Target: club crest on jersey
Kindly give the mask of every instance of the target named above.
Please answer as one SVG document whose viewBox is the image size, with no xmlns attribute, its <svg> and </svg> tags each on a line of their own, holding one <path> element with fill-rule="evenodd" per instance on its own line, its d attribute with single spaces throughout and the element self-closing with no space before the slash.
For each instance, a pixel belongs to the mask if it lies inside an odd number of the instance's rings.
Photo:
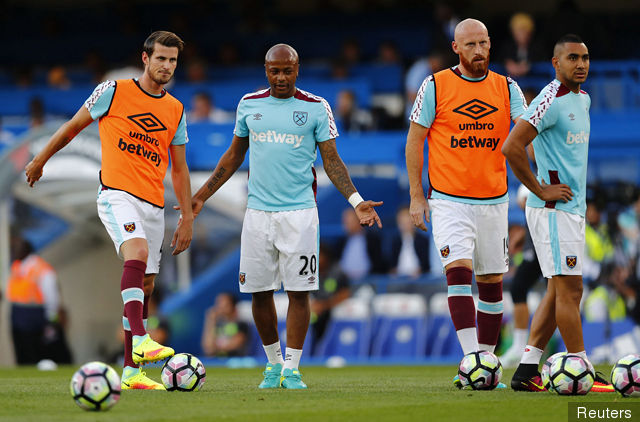
<svg viewBox="0 0 640 422">
<path fill-rule="evenodd" d="M 447 258 L 449 256 L 450 252 L 450 250 L 449 245 L 447 245 L 440 249 L 440 253 L 443 258 Z"/>
<path fill-rule="evenodd" d="M 244 285 L 246 281 L 246 274 L 244 272 L 240 272 L 239 275 L 239 283 L 242 285 Z"/>
<path fill-rule="evenodd" d="M 293 114 L 293 120 L 295 124 L 299 126 L 303 126 L 307 122 L 308 114 L 307 112 L 299 111 L 294 111 Z"/>
<path fill-rule="evenodd" d="M 577 256 L 566 256 L 566 263 L 569 268 L 572 269 L 576 266 L 577 262 Z"/>
<path fill-rule="evenodd" d="M 135 222 L 128 222 L 130 223 L 126 223 L 123 225 L 126 232 L 131 233 L 135 231 L 136 227 Z"/>
</svg>

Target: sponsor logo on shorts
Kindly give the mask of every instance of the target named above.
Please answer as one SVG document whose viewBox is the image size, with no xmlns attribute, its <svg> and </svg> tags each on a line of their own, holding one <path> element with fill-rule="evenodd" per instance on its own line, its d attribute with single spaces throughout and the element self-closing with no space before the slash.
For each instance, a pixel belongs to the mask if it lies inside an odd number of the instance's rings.
<svg viewBox="0 0 640 422">
<path fill-rule="evenodd" d="M 130 223 L 126 223 L 123 225 L 126 232 L 131 233 L 135 231 L 136 227 L 135 222 L 128 222 Z"/>
<path fill-rule="evenodd" d="M 293 120 L 295 124 L 299 126 L 303 126 L 307 122 L 308 114 L 307 112 L 299 111 L 294 111 L 293 114 Z"/>
<path fill-rule="evenodd" d="M 315 280 L 316 280 L 315 276 L 311 276 L 308 278 L 309 284 L 314 284 Z"/>
<path fill-rule="evenodd" d="M 447 245 L 440 249 L 440 253 L 443 258 L 447 258 L 449 256 L 450 252 L 450 250 L 449 245 Z"/>
<path fill-rule="evenodd" d="M 244 285 L 246 281 L 246 274 L 244 272 L 240 272 L 239 275 L 239 283 L 242 285 Z"/>
<path fill-rule="evenodd" d="M 576 266 L 577 262 L 577 256 L 566 256 L 566 263 L 569 268 L 572 269 Z"/>
</svg>

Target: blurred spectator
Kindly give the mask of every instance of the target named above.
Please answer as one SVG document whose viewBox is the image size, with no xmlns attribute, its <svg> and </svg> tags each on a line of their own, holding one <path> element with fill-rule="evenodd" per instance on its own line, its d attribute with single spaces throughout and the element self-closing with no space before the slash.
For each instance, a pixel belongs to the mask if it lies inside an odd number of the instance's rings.
<svg viewBox="0 0 640 422">
<path fill-rule="evenodd" d="M 33 83 L 33 70 L 29 67 L 24 66 L 19 68 L 15 73 L 15 84 L 17 87 L 24 88 L 30 87 Z"/>
<path fill-rule="evenodd" d="M 369 111 L 358 108 L 356 94 L 350 90 L 343 90 L 338 93 L 336 101 L 335 113 L 336 122 L 339 132 L 357 133 L 374 129 L 373 122 L 373 117 Z"/>
<path fill-rule="evenodd" d="M 202 348 L 205 356 L 230 357 L 245 356 L 247 351 L 249 330 L 247 324 L 238 320 L 236 307 L 237 299 L 229 293 L 220 293 L 216 298 L 215 305 L 207 310 L 202 337 Z"/>
<path fill-rule="evenodd" d="M 68 77 L 66 69 L 62 66 L 58 65 L 53 67 L 48 71 L 47 76 L 47 83 L 50 88 L 61 89 L 69 89 L 71 86 L 71 82 Z"/>
<path fill-rule="evenodd" d="M 390 65 L 402 65 L 402 59 L 401 54 L 397 46 L 394 42 L 390 41 L 384 41 L 379 45 L 378 52 L 377 61 L 379 64 Z"/>
<path fill-rule="evenodd" d="M 44 103 L 40 97 L 33 97 L 30 101 L 29 105 L 30 117 L 30 128 L 32 129 L 40 127 L 44 125 L 45 121 L 45 114 Z"/>
<path fill-rule="evenodd" d="M 408 204 L 399 208 L 396 214 L 396 221 L 398 228 L 398 233 L 394 238 L 392 242 L 391 263 L 391 272 L 400 276 L 418 277 L 423 273 L 429 272 L 430 268 L 429 254 L 430 244 L 429 240 L 424 236 L 418 233 L 410 217 Z"/>
<path fill-rule="evenodd" d="M 361 52 L 360 45 L 356 39 L 351 38 L 343 41 L 338 59 L 344 63 L 348 68 L 359 65 L 362 61 L 362 57 Z"/>
<path fill-rule="evenodd" d="M 188 122 L 191 123 L 207 122 L 220 124 L 233 123 L 235 119 L 235 115 L 215 107 L 215 104 L 211 96 L 205 92 L 198 92 L 191 98 L 191 109 L 188 114 Z"/>
<path fill-rule="evenodd" d="M 94 83 L 99 83 L 104 80 L 104 76 L 106 72 L 106 64 L 103 57 L 99 52 L 95 51 L 89 51 L 85 57 L 84 62 L 84 67 L 87 68 L 92 75 L 91 80 Z"/>
<path fill-rule="evenodd" d="M 332 61 L 331 70 L 331 78 L 337 81 L 344 80 L 349 78 L 349 67 L 345 61 L 340 58 L 338 58 Z"/>
<path fill-rule="evenodd" d="M 535 26 L 533 19 L 529 14 L 523 13 L 516 13 L 511 18 L 510 23 L 511 39 L 505 41 L 502 45 L 501 56 L 508 74 L 513 77 L 520 77 L 528 74 L 532 63 L 538 61 L 543 60 L 544 56 L 542 52 L 541 46 L 534 41 L 533 37 Z"/>
<path fill-rule="evenodd" d="M 585 284 L 593 283 L 597 282 L 601 274 L 604 265 L 613 260 L 614 254 L 614 249 L 607 225 L 601 221 L 601 210 L 595 198 L 587 198 L 587 206 L 585 216 L 585 250 L 583 262 L 583 277 Z"/>
<path fill-rule="evenodd" d="M 321 339 L 330 320 L 331 316 L 331 310 L 350 296 L 349 281 L 347 277 L 334 260 L 331 251 L 326 244 L 320 244 L 318 261 L 319 275 L 319 290 L 311 292 L 311 321 L 313 324 L 314 345 Z"/>
<path fill-rule="evenodd" d="M 432 33 L 431 38 L 436 49 L 441 49 L 444 51 L 451 51 L 451 44 L 454 39 L 455 28 L 460 21 L 460 19 L 449 2 L 442 1 L 438 1 L 435 6 L 435 11 L 434 13 L 436 21 L 432 28 L 433 32 Z"/>
<path fill-rule="evenodd" d="M 11 329 L 16 360 L 18 364 L 34 364 L 45 358 L 56 358 L 60 363 L 71 362 L 70 354 L 64 338 L 63 329 L 66 313 L 60 309 L 60 294 L 55 271 L 53 267 L 35 253 L 32 245 L 27 240 L 14 233 L 11 237 L 11 255 L 12 265 L 7 287 L 7 299 L 10 303 L 11 321 Z M 50 346 L 55 342 L 63 349 L 52 357 Z"/>
<path fill-rule="evenodd" d="M 186 78 L 188 82 L 194 83 L 207 82 L 207 66 L 204 60 L 199 58 L 195 58 L 187 62 L 186 69 Z"/>
<path fill-rule="evenodd" d="M 426 77 L 435 73 L 445 68 L 445 59 L 443 53 L 437 50 L 430 53 L 428 57 L 421 58 L 414 62 L 406 73 L 405 80 L 405 89 L 407 102 L 406 105 L 406 116 L 409 116 L 421 85 Z"/>
<path fill-rule="evenodd" d="M 636 188 L 634 193 L 633 204 L 618 215 L 618 222 L 623 238 L 623 247 L 626 254 L 631 257 L 637 259 L 640 249 L 640 189 Z"/>
<path fill-rule="evenodd" d="M 379 237 L 376 233 L 361 226 L 353 208 L 346 208 L 342 214 L 342 222 L 346 235 L 339 241 L 337 249 L 340 260 L 340 267 L 345 273 L 350 280 L 358 280 L 371 273 L 383 274 L 386 273 L 387 267 L 382 253 L 381 242 Z"/>
<path fill-rule="evenodd" d="M 218 47 L 217 57 L 217 61 L 219 65 L 227 67 L 239 65 L 240 61 L 240 53 L 238 47 L 235 43 L 229 42 L 224 42 Z"/>
</svg>

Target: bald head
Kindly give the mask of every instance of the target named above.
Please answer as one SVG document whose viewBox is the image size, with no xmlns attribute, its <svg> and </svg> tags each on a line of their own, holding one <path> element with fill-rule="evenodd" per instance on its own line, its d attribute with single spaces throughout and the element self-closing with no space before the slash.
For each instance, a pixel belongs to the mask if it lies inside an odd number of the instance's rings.
<svg viewBox="0 0 640 422">
<path fill-rule="evenodd" d="M 490 40 L 486 26 L 478 20 L 474 19 L 465 19 L 456 26 L 454 34 L 454 40 L 452 44 L 453 51 L 459 56 L 460 60 L 459 69 L 463 75 L 468 77 L 477 78 L 484 76 L 488 70 L 489 60 Z"/>
<path fill-rule="evenodd" d="M 468 18 L 460 22 L 456 27 L 454 33 L 454 40 L 459 43 L 462 38 L 466 38 L 473 35 L 483 35 L 488 37 L 488 31 L 485 25 L 480 21 L 472 18 Z"/>
<path fill-rule="evenodd" d="M 295 49 L 290 46 L 286 44 L 276 44 L 268 50 L 265 56 L 265 63 L 274 62 L 290 62 L 294 64 L 298 64 L 299 58 L 297 53 Z"/>
</svg>

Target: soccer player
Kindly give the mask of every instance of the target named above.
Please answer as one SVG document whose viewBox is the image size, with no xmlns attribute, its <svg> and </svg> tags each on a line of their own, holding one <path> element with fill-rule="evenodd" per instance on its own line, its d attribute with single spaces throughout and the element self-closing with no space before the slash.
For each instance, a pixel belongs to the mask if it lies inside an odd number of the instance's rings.
<svg viewBox="0 0 640 422">
<path fill-rule="evenodd" d="M 569 34 L 560 38 L 555 45 L 552 60 L 557 78 L 547 85 L 532 102 L 529 109 L 512 130 L 502 149 L 518 179 L 531 191 L 527 201 L 526 217 L 543 276 L 548 279 L 547 290 L 533 317 L 529 339 L 518 367 L 511 381 L 512 389 L 526 391 L 544 391 L 538 370 L 543 351 L 557 326 L 569 353 L 576 354 L 587 360 L 583 339 L 579 306 L 583 291 L 582 274 L 582 261 L 585 240 L 586 180 L 590 127 L 589 110 L 591 101 L 589 95 L 580 88 L 587 78 L 590 61 L 588 49 L 578 36 Z M 531 170 L 525 149 L 532 141 L 538 170 L 537 178 Z M 598 374 L 592 392 L 614 392 L 613 388 Z"/>
<path fill-rule="evenodd" d="M 488 70 L 490 41 L 487 29 L 483 23 L 474 19 L 465 19 L 456 26 L 452 49 L 459 57 L 459 65 L 427 76 L 419 91 L 411 113 L 406 149 L 406 158 L 411 197 L 410 212 L 414 225 L 426 231 L 425 221 L 433 220 L 433 236 L 447 277 L 449 310 L 464 354 L 480 350 L 494 351 L 500 330 L 503 310 L 502 295 L 502 276 L 508 269 L 507 235 L 508 231 L 507 211 L 508 207 L 506 162 L 500 148 L 508 134 L 511 120 L 515 121 L 526 109 L 524 97 L 515 81 Z M 425 140 L 428 136 L 429 146 L 428 176 L 430 185 L 427 202 L 422 185 L 423 155 Z M 478 309 L 476 313 L 471 287 L 474 271 L 479 294 Z M 456 375 L 454 385 L 462 387 Z"/>
<path fill-rule="evenodd" d="M 97 201 L 98 213 L 115 246 L 117 254 L 125 261 L 120 287 L 124 305 L 123 324 L 125 332 L 125 359 L 122 380 L 122 389 L 165 389 L 162 385 L 148 378 L 138 365 L 161 360 L 174 355 L 173 349 L 163 346 L 152 340 L 146 332 L 146 324 L 148 301 L 154 287 L 154 280 L 159 270 L 164 229 L 164 181 L 170 152 L 172 162 L 171 173 L 175 193 L 183 211 L 171 243 L 174 256 L 187 249 L 191 241 L 193 216 L 189 206 L 191 194 L 189 174 L 185 156 L 185 145 L 188 140 L 183 105 L 163 88 L 173 76 L 177 63 L 178 55 L 185 43 L 172 32 L 158 31 L 151 34 L 144 43 L 142 57 L 144 72 L 138 79 L 107 81 L 99 85 L 73 118 L 60 127 L 45 146 L 26 167 L 27 181 L 31 187 L 42 175 L 45 163 L 95 119 L 99 119 L 102 159 L 99 191 Z"/>
<path fill-rule="evenodd" d="M 238 105 L 234 136 L 230 146 L 221 158 L 209 179 L 195 194 L 192 201 L 194 215 L 198 214 L 206 200 L 224 184 L 243 162 L 248 148 L 250 152 L 250 169 L 248 185 L 248 202 L 242 230 L 239 286 L 241 293 L 252 293 L 252 307 L 254 320 L 262 341 L 268 360 L 260 388 L 279 388 L 299 389 L 306 388 L 298 368 L 310 317 L 309 291 L 318 290 L 318 244 L 319 232 L 315 193 L 316 180 L 313 165 L 316 159 L 316 149 L 320 150 L 325 171 L 332 182 L 354 208 L 362 225 L 383 227 L 374 208 L 383 202 L 364 201 L 355 189 L 346 167 L 337 152 L 335 139 L 338 135 L 331 109 L 326 100 L 296 88 L 299 65 L 298 54 L 290 45 L 278 44 L 268 50 L 265 59 L 266 74 L 270 88 L 245 95 Z M 283 360 L 278 334 L 273 292 L 279 288 L 282 282 L 289 298 L 286 330 L 286 352 Z"/>
</svg>

